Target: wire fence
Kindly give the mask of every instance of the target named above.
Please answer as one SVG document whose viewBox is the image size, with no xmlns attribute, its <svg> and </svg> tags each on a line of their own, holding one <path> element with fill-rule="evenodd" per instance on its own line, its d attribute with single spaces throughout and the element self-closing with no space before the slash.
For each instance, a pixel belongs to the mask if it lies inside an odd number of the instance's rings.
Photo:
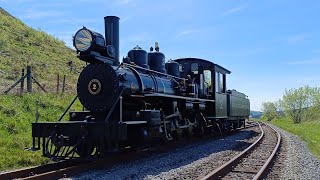
<svg viewBox="0 0 320 180">
<path fill-rule="evenodd" d="M 75 92 L 76 88 L 77 78 L 81 70 L 82 69 L 74 65 L 69 61 L 66 66 L 61 72 L 63 73 L 58 73 L 50 74 L 47 78 L 37 77 L 40 73 L 48 73 L 46 72 L 30 72 L 31 74 L 25 71 L 29 67 L 23 68 L 19 71 L 15 69 L 12 69 L 11 72 L 8 72 L 0 69 L 0 94 L 19 94 L 21 95 L 26 92 L 41 92 L 56 93 Z M 62 68 L 57 67 L 57 73 Z M 32 84 L 28 84 L 30 78 Z"/>
</svg>

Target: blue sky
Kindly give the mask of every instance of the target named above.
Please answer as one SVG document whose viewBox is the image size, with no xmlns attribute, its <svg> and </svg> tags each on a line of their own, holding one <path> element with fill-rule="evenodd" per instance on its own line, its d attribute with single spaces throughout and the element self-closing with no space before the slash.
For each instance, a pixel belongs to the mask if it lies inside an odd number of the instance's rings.
<svg viewBox="0 0 320 180">
<path fill-rule="evenodd" d="M 0 6 L 33 28 L 42 30 L 64 41 L 70 46 L 72 45 L 72 35 L 83 26 L 104 34 L 104 26 L 103 17 L 109 15 L 120 16 L 120 53 L 123 57 L 129 50 L 137 44 L 147 50 L 154 45 L 154 41 L 158 41 L 161 51 L 165 54 L 167 59 L 183 57 L 197 57 L 207 59 L 232 71 L 228 78 L 228 89 L 236 89 L 247 94 L 251 101 L 251 110 L 260 110 L 262 101 L 274 101 L 281 98 L 285 89 L 296 88 L 306 85 L 319 86 L 320 74 L 320 1 L 274 0 L 257 1 L 253 0 L 230 0 L 226 1 L 206 0 L 164 0 L 160 1 L 126 0 L 54 0 L 50 1 L 28 0 L 0 0 Z"/>
</svg>

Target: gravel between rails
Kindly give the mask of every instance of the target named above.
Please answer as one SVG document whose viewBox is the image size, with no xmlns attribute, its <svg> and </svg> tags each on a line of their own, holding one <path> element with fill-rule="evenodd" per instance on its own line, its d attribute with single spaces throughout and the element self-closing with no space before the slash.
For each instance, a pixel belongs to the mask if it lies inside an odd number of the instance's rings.
<svg viewBox="0 0 320 180">
<path fill-rule="evenodd" d="M 196 143 L 172 150 L 168 152 L 158 154 L 144 159 L 140 159 L 132 162 L 115 166 L 111 168 L 96 171 L 86 172 L 70 179 L 151 179 L 195 179 L 204 176 L 219 166 L 231 159 L 235 155 L 250 145 L 258 137 L 259 133 L 257 133 L 259 127 L 255 127 L 240 131 L 223 139 L 208 140 L 204 142 Z"/>
<path fill-rule="evenodd" d="M 257 147 L 255 147 L 253 151 L 249 153 L 246 157 L 242 158 L 240 162 L 235 166 L 233 170 L 238 170 L 241 172 L 236 172 L 232 171 L 222 178 L 223 179 L 254 179 L 252 178 L 256 175 L 255 173 L 251 173 L 245 172 L 249 170 L 258 172 L 261 169 L 263 165 L 272 153 L 277 143 L 278 138 L 277 137 L 273 130 L 269 127 L 265 125 L 261 125 L 264 132 L 264 137 Z"/>
<path fill-rule="evenodd" d="M 282 136 L 282 143 L 279 156 L 276 161 L 275 165 L 272 169 L 270 174 L 268 175 L 266 179 L 311 179 L 320 180 L 320 160 L 313 155 L 308 148 L 306 143 L 304 142 L 298 137 L 274 125 L 269 125 L 276 129 Z"/>
</svg>

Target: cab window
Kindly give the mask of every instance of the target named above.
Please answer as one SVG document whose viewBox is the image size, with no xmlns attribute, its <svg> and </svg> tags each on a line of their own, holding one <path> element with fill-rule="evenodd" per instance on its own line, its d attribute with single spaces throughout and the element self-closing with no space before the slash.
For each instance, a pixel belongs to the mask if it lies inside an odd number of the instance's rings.
<svg viewBox="0 0 320 180">
<path fill-rule="evenodd" d="M 215 90 L 216 92 L 220 92 L 220 88 L 219 81 L 220 83 L 219 76 L 219 72 L 216 72 L 215 79 Z"/>
<path fill-rule="evenodd" d="M 193 74 L 198 74 L 198 63 L 192 63 L 191 66 L 191 70 Z"/>
<path fill-rule="evenodd" d="M 211 72 L 210 70 L 204 70 L 204 77 L 205 87 L 207 87 L 208 91 L 209 91 L 213 92 L 211 90 L 212 85 Z"/>
<path fill-rule="evenodd" d="M 220 73 L 219 72 L 219 77 L 220 83 L 219 81 L 220 91 L 222 93 L 224 93 L 224 75 Z"/>
<path fill-rule="evenodd" d="M 219 72 L 216 72 L 215 81 L 215 86 L 216 92 L 223 93 L 227 92 L 225 91 L 225 87 L 226 75 Z"/>
</svg>

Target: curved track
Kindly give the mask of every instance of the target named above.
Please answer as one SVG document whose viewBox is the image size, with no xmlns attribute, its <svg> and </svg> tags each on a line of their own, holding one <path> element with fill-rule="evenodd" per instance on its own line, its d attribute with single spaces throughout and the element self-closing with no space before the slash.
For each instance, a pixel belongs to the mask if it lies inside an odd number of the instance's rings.
<svg viewBox="0 0 320 180">
<path fill-rule="evenodd" d="M 258 179 L 263 178 L 266 174 L 280 146 L 281 138 L 280 134 L 274 129 L 268 125 L 263 123 L 259 124 L 261 130 L 261 134 L 257 141 L 255 142 L 235 157 L 212 172 L 204 177 L 203 179 Z"/>
<path fill-rule="evenodd" d="M 89 162 L 79 161 L 75 161 L 69 160 L 71 161 L 64 161 L 38 166 L 16 170 L 0 174 L 0 179 L 8 180 L 11 179 L 56 179 L 64 177 L 69 176 L 78 169 L 89 164 Z"/>
<path fill-rule="evenodd" d="M 48 164 L 34 167 L 21 169 L 8 172 L 0 174 L 0 179 L 8 180 L 11 179 L 56 179 L 68 177 L 87 171 L 104 167 L 112 166 L 119 163 L 125 163 L 144 157 L 153 156 L 151 155 L 167 151 L 186 144 L 193 143 L 199 141 L 199 139 L 194 139 L 194 140 L 183 142 L 170 143 L 149 151 L 133 152 L 127 152 L 117 153 L 105 160 L 89 161 L 78 161 L 70 160 L 53 163 Z M 238 129 L 244 129 L 252 127 L 258 125 L 255 123 L 249 123 L 243 128 Z M 211 137 L 201 138 L 204 140 Z"/>
</svg>

